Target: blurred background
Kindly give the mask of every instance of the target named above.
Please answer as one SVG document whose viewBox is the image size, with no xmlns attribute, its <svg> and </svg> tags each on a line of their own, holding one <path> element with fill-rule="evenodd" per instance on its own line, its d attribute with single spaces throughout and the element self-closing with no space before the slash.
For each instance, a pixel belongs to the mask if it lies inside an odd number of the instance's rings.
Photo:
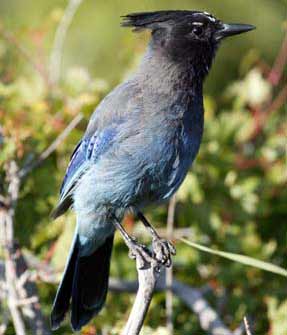
<svg viewBox="0 0 287 335">
<path fill-rule="evenodd" d="M 248 317 L 253 334 L 287 335 L 287 306 L 286 277 L 264 271 L 197 250 L 179 240 L 181 236 L 215 250 L 242 254 L 286 268 L 287 206 L 286 132 L 287 128 L 286 110 L 287 0 L 218 1 L 206 0 L 70 0 L 9 0 L 0 0 L 0 238 L 2 245 L 0 252 L 0 334 L 21 334 L 15 323 L 17 312 L 26 334 L 49 334 L 47 321 L 60 276 L 64 266 L 74 228 L 74 216 L 72 212 L 53 222 L 48 216 L 57 202 L 59 189 L 72 150 L 84 131 L 89 117 L 101 99 L 116 85 L 129 75 L 139 62 L 149 37 L 147 33 L 135 34 L 128 29 L 120 28 L 120 16 L 130 12 L 166 9 L 196 9 L 208 11 L 224 21 L 254 24 L 257 31 L 223 41 L 205 86 L 205 100 L 206 120 L 204 138 L 200 153 L 173 203 L 147 209 L 146 214 L 162 235 L 171 237 L 177 248 L 172 277 L 200 292 L 226 328 L 243 334 L 242 319 Z M 165 292 L 155 293 L 142 334 L 166 334 L 195 335 L 210 334 L 198 316 L 175 294 L 167 313 Z M 117 334 L 126 321 L 134 298 L 132 293 L 110 291 L 105 308 L 93 322 L 82 330 L 82 334 Z M 136 280 L 135 264 L 127 257 L 127 250 L 121 238 L 116 236 L 110 275 L 115 279 L 126 282 Z M 142 228 L 132 216 L 125 219 L 125 227 L 142 241 L 149 242 Z M 68 322 L 54 334 L 71 334 Z M 12 314 L 11 295 L 20 301 Z M 170 230 L 166 230 L 168 206 Z M 37 328 L 35 318 L 44 325 Z M 172 301 L 169 294 L 167 306 Z"/>
</svg>

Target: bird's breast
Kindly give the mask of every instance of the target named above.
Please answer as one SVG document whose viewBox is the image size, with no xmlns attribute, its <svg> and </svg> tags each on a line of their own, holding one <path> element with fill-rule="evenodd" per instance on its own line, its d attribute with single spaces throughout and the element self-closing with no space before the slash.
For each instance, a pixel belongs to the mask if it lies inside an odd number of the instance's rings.
<svg viewBox="0 0 287 335">
<path fill-rule="evenodd" d="M 146 197 L 152 201 L 159 201 L 167 199 L 173 195 L 182 183 L 198 152 L 201 142 L 203 126 L 203 118 L 200 117 L 195 120 L 188 116 L 184 117 L 174 122 L 174 126 L 166 129 L 166 133 L 164 136 L 163 125 L 159 130 L 157 135 L 155 135 L 155 142 L 150 150 L 151 159 L 153 163 L 150 170 L 148 168 L 147 189 L 148 193 Z"/>
<path fill-rule="evenodd" d="M 163 199 L 167 199 L 174 194 L 179 187 L 182 183 L 196 156 L 199 150 L 200 145 L 202 136 L 202 128 L 200 125 L 196 125 L 193 129 L 188 126 L 182 125 L 180 131 L 180 135 L 176 138 L 174 151 L 175 153 L 171 167 L 170 172 L 166 181 L 166 190 L 162 195 Z"/>
</svg>

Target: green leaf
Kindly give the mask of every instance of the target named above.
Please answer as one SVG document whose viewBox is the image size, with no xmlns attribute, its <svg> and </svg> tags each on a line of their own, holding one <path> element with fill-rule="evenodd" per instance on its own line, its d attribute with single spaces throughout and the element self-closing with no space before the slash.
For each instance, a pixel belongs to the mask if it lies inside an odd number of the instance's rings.
<svg viewBox="0 0 287 335">
<path fill-rule="evenodd" d="M 255 259 L 251 257 L 239 254 L 232 253 L 216 250 L 211 249 L 207 247 L 187 240 L 182 238 L 181 241 L 189 245 L 190 246 L 202 251 L 212 254 L 217 255 L 242 264 L 254 267 L 259 269 L 277 274 L 282 276 L 287 277 L 287 270 L 283 268 L 273 264 L 256 259 Z"/>
</svg>

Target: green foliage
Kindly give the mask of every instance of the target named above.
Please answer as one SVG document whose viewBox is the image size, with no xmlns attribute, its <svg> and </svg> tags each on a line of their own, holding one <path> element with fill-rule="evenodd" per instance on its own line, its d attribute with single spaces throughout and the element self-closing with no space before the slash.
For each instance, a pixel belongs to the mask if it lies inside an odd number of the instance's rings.
<svg viewBox="0 0 287 335">
<path fill-rule="evenodd" d="M 190 228 L 189 240 L 196 241 L 213 250 L 221 250 L 244 255 L 286 268 L 286 225 L 287 209 L 286 136 L 287 122 L 283 107 L 268 112 L 258 132 L 254 133 L 257 128 L 256 109 L 264 114 L 271 101 L 277 96 L 279 88 L 274 88 L 266 78 L 260 65 L 264 60 L 273 63 L 282 35 L 268 36 L 269 29 L 275 35 L 274 27 L 264 26 L 281 20 L 280 1 L 274 1 L 272 6 L 266 2 L 254 1 L 264 18 L 270 12 L 270 19 L 256 34 L 257 38 L 252 41 L 243 38 L 222 52 L 208 82 L 205 99 L 206 120 L 204 137 L 199 156 L 179 191 L 175 222 L 176 228 Z M 45 70 L 52 34 L 63 11 L 54 7 L 64 3 L 43 1 L 38 3 L 33 2 L 33 6 L 44 6 L 43 22 L 30 23 L 4 22 L 13 29 L 19 43 L 27 48 L 32 59 L 25 59 L 14 44 L 0 37 L 0 191 L 5 186 L 3 168 L 6 161 L 13 158 L 22 166 L 34 159 L 63 131 L 71 119 L 81 111 L 86 118 L 69 137 L 24 183 L 16 213 L 16 234 L 21 246 L 48 262 L 57 270 L 63 269 L 73 232 L 75 219 L 72 212 L 53 222 L 48 217 L 58 198 L 58 190 L 72 150 L 82 134 L 91 113 L 105 94 L 129 72 L 141 55 L 145 37 L 134 37 L 126 32 L 118 32 L 118 22 L 113 21 L 114 16 L 119 17 L 113 1 L 105 5 L 99 2 L 103 15 L 92 20 L 79 17 L 68 39 L 64 70 L 60 85 L 55 90 L 48 86 L 44 75 L 35 70 L 31 64 L 39 61 Z M 214 306 L 224 290 L 227 296 L 222 312 L 223 321 L 233 330 L 237 327 L 246 313 L 255 321 L 255 334 L 283 335 L 287 333 L 286 314 L 286 279 L 282 277 L 220 258 L 215 255 L 199 252 L 182 243 L 178 243 L 174 270 L 176 278 L 197 288 L 209 284 L 215 293 L 207 297 Z M 126 318 L 134 297 L 128 294 L 109 294 L 106 307 L 92 323 L 83 330 L 82 334 L 117 334 Z M 116 235 L 111 271 L 113 276 L 129 280 L 136 279 L 135 263 L 127 258 L 127 250 L 120 237 Z M 174 323 L 177 335 L 202 334 L 197 318 L 176 298 L 174 304 Z M 155 294 L 143 334 L 165 334 L 165 307 L 164 294 Z M 44 312 L 48 317 L 56 286 L 39 283 L 40 296 Z M 148 218 L 158 227 L 165 227 L 167 211 L 166 204 L 147 210 Z M 214 5 L 217 11 L 227 17 L 233 17 L 234 13 L 229 2 L 223 0 L 224 4 Z M 121 8 L 122 14 L 135 8 L 134 2 L 125 1 Z M 127 226 L 131 231 L 142 232 L 139 224 L 127 221 Z M 177 0 L 178 7 L 190 7 L 190 2 Z M 63 327 L 56 334 L 71 334 L 69 327 Z M 84 34 L 81 29 L 91 29 L 91 21 L 95 27 L 92 33 Z M 256 46 L 261 50 L 251 50 L 242 59 L 238 56 Z M 82 10 L 89 16 L 90 4 Z M 252 24 L 252 15 L 246 12 L 242 17 L 247 16 Z M 153 7 L 164 7 L 163 2 L 158 2 Z M 243 7 L 240 1 L 236 5 L 241 12 Z M 3 11 L 10 7 L 2 3 Z M 206 1 L 211 12 L 211 1 Z M 8 333 L 14 333 L 11 325 Z M 173 7 L 171 1 L 165 6 Z M 14 16 L 22 22 L 23 17 Z M 99 73 L 106 78 L 99 78 Z"/>
</svg>

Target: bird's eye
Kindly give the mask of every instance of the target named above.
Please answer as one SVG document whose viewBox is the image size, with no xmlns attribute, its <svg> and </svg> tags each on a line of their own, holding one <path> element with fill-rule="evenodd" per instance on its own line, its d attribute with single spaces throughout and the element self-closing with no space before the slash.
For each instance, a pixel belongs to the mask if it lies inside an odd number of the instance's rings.
<svg viewBox="0 0 287 335">
<path fill-rule="evenodd" d="M 195 34 L 197 36 L 201 36 L 203 32 L 203 27 L 199 26 L 195 26 L 194 28 L 193 26 L 192 33 Z"/>
</svg>

